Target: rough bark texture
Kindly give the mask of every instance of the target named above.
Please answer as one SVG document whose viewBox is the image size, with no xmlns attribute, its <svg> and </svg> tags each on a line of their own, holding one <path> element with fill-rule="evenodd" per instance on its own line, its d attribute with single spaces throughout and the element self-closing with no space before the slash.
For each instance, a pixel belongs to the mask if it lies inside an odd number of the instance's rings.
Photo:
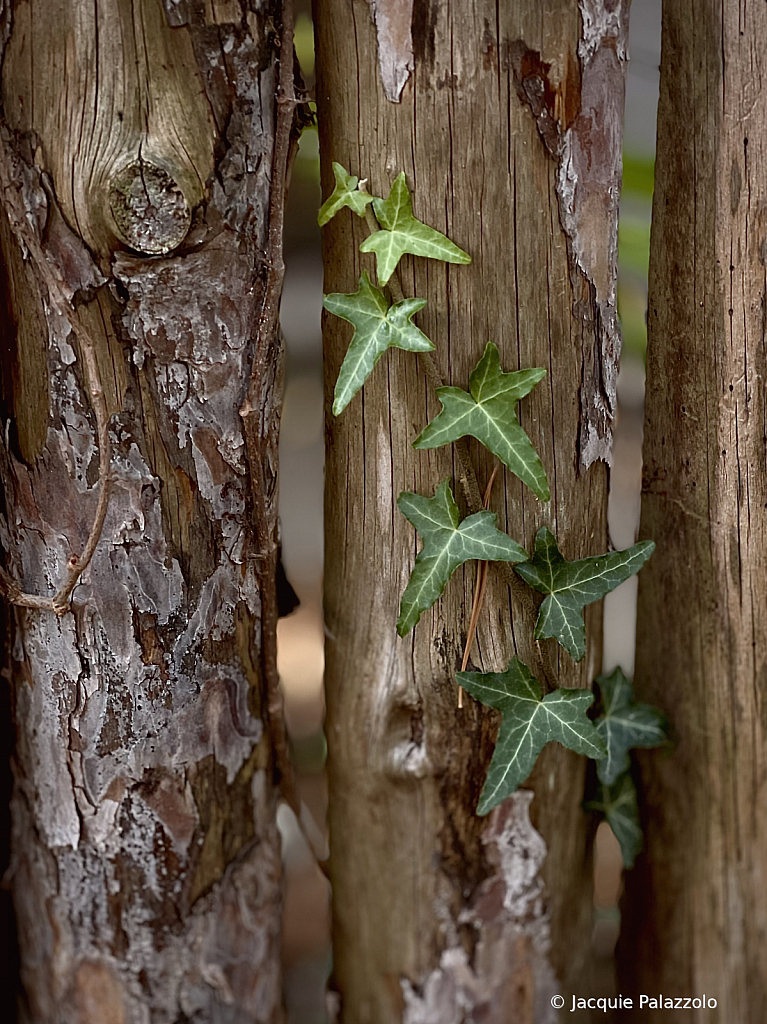
<svg viewBox="0 0 767 1024">
<path fill-rule="evenodd" d="M 17 610 L 13 648 L 17 734 L 11 878 L 20 933 L 26 1019 L 43 1024 L 161 1024 L 165 1022 L 276 1022 L 282 1018 L 279 969 L 280 863 L 272 763 L 260 653 L 261 600 L 255 567 L 259 556 L 249 518 L 249 474 L 239 417 L 253 355 L 253 336 L 261 299 L 274 133 L 275 5 L 234 0 L 99 0 L 94 5 L 57 0 L 19 0 L 1 5 L 5 46 L 2 66 L 3 146 L 14 173 L 0 222 L 4 266 L 4 424 L 1 467 L 5 505 L 1 531 L 8 569 L 27 591 L 50 595 L 88 535 L 100 486 L 95 425 L 77 341 L 66 312 L 48 293 L 22 239 L 33 231 L 94 342 L 112 421 L 113 491 L 101 542 L 66 615 Z M 269 381 L 262 381 L 261 431 L 271 445 L 269 510 L 276 528 L 276 437 L 281 391 L 281 354 L 275 341 Z"/>
<path fill-rule="evenodd" d="M 767 11 L 763 3 L 672 2 L 664 4 L 658 146 L 652 239 L 641 536 L 654 538 L 658 548 L 639 584 L 637 691 L 670 714 L 678 743 L 671 753 L 649 753 L 641 758 L 646 851 L 627 880 L 621 958 L 625 990 L 714 996 L 717 1010 L 644 1012 L 642 1021 L 746 1022 L 763 1018 L 767 997 L 767 720 L 765 698 L 767 679 L 767 422 L 765 411 L 767 296 Z"/>
<path fill-rule="evenodd" d="M 328 430 L 326 477 L 326 658 L 336 982 L 347 1024 L 543 1023 L 557 1018 L 548 1001 L 556 986 L 582 970 L 590 936 L 590 831 L 581 809 L 584 763 L 559 747 L 546 750 L 526 792 L 519 792 L 486 820 L 473 815 L 492 747 L 495 721 L 472 702 L 458 711 L 456 681 L 471 607 L 474 567 L 457 572 L 443 598 L 407 638 L 396 637 L 397 609 L 417 549 L 413 530 L 395 507 L 404 488 L 430 495 L 454 469 L 451 449 L 416 453 L 409 444 L 439 408 L 415 356 L 391 350 L 340 418 L 330 416 L 332 388 L 351 333 L 341 321 L 327 316 L 324 325 Z M 438 368 L 449 383 L 464 387 L 488 339 L 499 344 L 504 369 L 544 365 L 548 377 L 521 405 L 521 418 L 545 464 L 554 498 L 546 508 L 510 474 L 497 483 L 490 506 L 513 537 L 529 545 L 538 526 L 550 524 L 570 559 L 605 549 L 606 468 L 585 465 L 607 450 L 617 347 L 614 328 L 615 253 L 626 7 L 619 4 L 449 2 L 412 4 L 412 67 L 396 104 L 388 99 L 393 72 L 409 60 L 382 28 L 382 14 L 408 5 L 376 2 L 374 22 L 367 0 L 317 0 L 318 86 L 324 196 L 332 189 L 331 160 L 337 160 L 384 196 L 398 171 L 406 171 L 417 216 L 446 233 L 474 257 L 469 268 L 407 259 L 400 265 L 404 292 L 428 299 L 418 324 L 436 342 Z M 600 664 L 601 609 L 588 609 L 588 657 L 577 666 L 551 642 L 533 644 L 534 603 L 510 592 L 492 567 L 473 667 L 500 670 L 515 651 L 550 685 L 588 686 Z M 354 291 L 366 260 L 357 251 L 365 225 L 346 210 L 324 229 L 325 291 Z M 491 473 L 491 457 L 472 442 L 471 449 L 482 488 Z M 591 443 L 599 430 L 603 448 Z"/>
</svg>

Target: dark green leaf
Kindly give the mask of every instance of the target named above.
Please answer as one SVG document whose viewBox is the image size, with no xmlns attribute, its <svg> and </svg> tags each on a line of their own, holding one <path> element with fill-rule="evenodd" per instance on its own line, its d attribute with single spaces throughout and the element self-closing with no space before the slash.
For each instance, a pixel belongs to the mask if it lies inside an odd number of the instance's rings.
<svg viewBox="0 0 767 1024">
<path fill-rule="evenodd" d="M 507 373 L 501 371 L 498 348 L 491 341 L 470 377 L 468 393 L 456 387 L 441 387 L 437 391 L 443 409 L 412 443 L 418 449 L 439 447 L 467 435 L 475 437 L 492 452 L 544 502 L 551 498 L 544 468 L 531 442 L 519 423 L 516 413 L 517 402 L 528 393 L 545 375 L 545 369 L 536 368 Z"/>
<path fill-rule="evenodd" d="M 632 868 L 636 858 L 643 846 L 643 838 L 638 811 L 637 794 L 630 772 L 626 772 L 618 778 L 612 786 L 599 785 L 597 797 L 585 804 L 586 809 L 601 813 L 607 821 L 620 845 L 626 868 Z"/>
<path fill-rule="evenodd" d="M 540 685 L 527 667 L 514 657 L 504 673 L 458 672 L 456 681 L 477 700 L 502 712 L 502 720 L 495 748 L 477 810 L 480 815 L 486 814 L 520 786 L 528 777 L 540 752 L 547 743 L 555 741 L 576 752 L 594 758 L 604 756 L 604 746 L 586 712 L 593 701 L 593 694 L 584 689 L 558 689 L 542 697 Z"/>
<path fill-rule="evenodd" d="M 398 507 L 405 517 L 415 526 L 423 541 L 423 546 L 416 559 L 414 568 L 402 598 L 397 630 L 402 637 L 415 626 L 423 612 L 432 606 L 444 590 L 448 580 L 457 567 L 469 560 L 519 562 L 528 558 L 525 549 L 496 528 L 496 513 L 481 511 L 461 520 L 448 480 L 439 485 L 433 499 L 410 492 L 403 492 L 398 498 Z"/>
<path fill-rule="evenodd" d="M 349 294 L 335 293 L 324 296 L 323 305 L 330 312 L 354 324 L 355 331 L 340 370 L 334 393 L 333 414 L 340 414 L 371 373 L 376 363 L 388 348 L 395 347 L 410 351 L 421 352 L 433 350 L 435 345 L 411 322 L 412 316 L 426 305 L 426 300 L 415 298 L 403 300 L 390 306 L 382 291 L 370 283 L 367 273 L 363 271 L 358 292 Z"/>
<path fill-rule="evenodd" d="M 667 721 L 662 712 L 650 705 L 636 702 L 633 695 L 633 687 L 620 668 L 616 668 L 611 674 L 598 677 L 596 681 L 600 692 L 600 713 L 594 720 L 595 726 L 606 746 L 607 756 L 597 761 L 598 778 L 604 785 L 612 785 L 621 774 L 629 770 L 630 766 L 629 750 L 633 748 L 647 748 L 662 745 L 668 742 Z"/>
<path fill-rule="evenodd" d="M 345 207 L 350 207 L 359 217 L 364 217 L 366 205 L 373 200 L 373 196 L 362 190 L 358 189 L 358 177 L 350 176 L 340 164 L 334 162 L 332 166 L 336 184 L 333 192 L 320 209 L 318 215 L 318 226 L 323 226 L 338 212 Z"/>
<path fill-rule="evenodd" d="M 471 258 L 444 235 L 415 218 L 412 211 L 412 203 L 404 172 L 397 177 L 386 200 L 376 198 L 373 203 L 375 212 L 382 229 L 373 233 L 359 246 L 362 252 L 372 252 L 376 254 L 379 284 L 386 284 L 394 271 L 402 255 L 406 253 L 453 263 L 466 264 L 471 263 Z"/>
<path fill-rule="evenodd" d="M 599 599 L 636 573 L 652 554 L 655 546 L 652 541 L 643 541 L 624 551 L 617 551 L 594 557 L 569 562 L 564 559 L 551 532 L 545 527 L 537 532 L 533 559 L 514 570 L 533 588 L 547 595 L 541 606 L 535 628 L 535 639 L 554 637 L 577 661 L 585 655 L 585 626 L 582 614 L 584 606 Z"/>
</svg>

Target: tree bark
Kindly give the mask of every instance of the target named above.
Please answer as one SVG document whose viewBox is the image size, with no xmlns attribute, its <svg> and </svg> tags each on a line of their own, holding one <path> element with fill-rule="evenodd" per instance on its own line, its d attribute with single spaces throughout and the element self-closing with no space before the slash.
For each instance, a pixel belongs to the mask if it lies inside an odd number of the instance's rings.
<svg viewBox="0 0 767 1024">
<path fill-rule="evenodd" d="M 715 997 L 716 1010 L 646 1012 L 641 1020 L 745 1021 L 761 1019 L 767 999 L 767 858 L 767 721 L 765 717 L 767 558 L 767 424 L 764 399 L 767 238 L 767 92 L 765 88 L 767 13 L 762 4 L 664 3 L 658 143 L 651 254 L 641 536 L 654 538 L 658 548 L 639 584 L 637 689 L 641 697 L 663 707 L 671 717 L 677 743 L 671 753 L 648 753 L 641 758 L 646 851 L 627 880 L 620 958 L 625 990 Z"/>
<path fill-rule="evenodd" d="M 263 651 L 269 644 L 276 530 L 276 443 L 281 396 L 282 350 L 272 336 L 267 371 L 254 383 L 263 460 L 249 461 L 239 412 L 247 391 L 264 288 L 273 157 L 279 12 L 273 4 L 185 0 L 97 0 L 96 4 L 17 0 L 0 4 L 3 34 L 2 129 L 4 303 L 2 476 L 4 491 L 3 541 L 7 569 L 26 592 L 50 598 L 87 540 L 102 488 L 93 392 L 101 380 L 111 425 L 111 495 L 99 543 L 65 614 L 16 608 L 12 653 L 16 738 L 11 879 L 20 937 L 26 1020 L 41 1024 L 144 1024 L 148 1022 L 276 1022 L 282 1020 L 279 961 L 280 861 L 273 762 Z M 267 534 L 254 530 L 251 495 L 263 489 Z M 84 357 L 92 344 L 97 370 L 86 369 Z"/>
<path fill-rule="evenodd" d="M 456 686 L 471 606 L 474 569 L 457 572 L 440 602 L 404 640 L 396 636 L 397 605 L 413 565 L 417 540 L 395 503 L 403 489 L 428 495 L 455 470 L 450 448 L 416 453 L 410 443 L 439 407 L 414 356 L 392 349 L 339 419 L 330 415 L 331 392 L 351 334 L 347 325 L 327 315 L 324 322 L 327 411 L 325 610 L 331 847 L 335 938 L 334 972 L 348 1024 L 553 1021 L 550 998 L 568 978 L 578 977 L 588 952 L 591 916 L 591 828 L 581 809 L 585 763 L 556 745 L 546 750 L 527 787 L 484 820 L 474 813 L 493 743 L 495 720 L 470 701 L 459 711 Z M 415 216 L 449 235 L 474 258 L 470 268 L 407 259 L 400 265 L 404 292 L 428 299 L 418 324 L 437 345 L 436 360 L 446 382 L 463 387 L 489 339 L 498 344 L 504 370 L 543 365 L 549 376 L 521 405 L 521 418 L 544 462 L 554 497 L 545 508 L 509 474 L 496 484 L 491 503 L 501 527 L 528 547 L 541 524 L 553 527 L 568 559 L 606 549 L 606 467 L 598 459 L 609 455 L 619 344 L 615 316 L 616 251 L 627 5 L 584 2 L 447 3 L 316 0 L 318 103 L 324 197 L 332 188 L 331 160 L 337 160 L 382 196 L 403 169 L 414 194 Z M 588 653 L 578 666 L 552 642 L 533 643 L 534 607 L 521 586 L 512 593 L 492 566 L 472 667 L 500 671 L 515 652 L 550 686 L 589 686 L 601 662 L 601 608 L 587 609 Z M 363 223 L 345 210 L 324 229 L 325 292 L 356 290 L 361 269 L 375 270 L 357 251 L 365 232 Z M 493 469 L 489 455 L 472 442 L 470 448 L 482 490 Z"/>
</svg>

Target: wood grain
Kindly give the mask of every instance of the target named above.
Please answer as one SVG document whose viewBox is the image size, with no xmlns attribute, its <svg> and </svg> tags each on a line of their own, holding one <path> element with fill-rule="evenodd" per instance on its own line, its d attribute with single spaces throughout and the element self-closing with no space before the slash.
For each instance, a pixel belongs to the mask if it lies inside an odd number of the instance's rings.
<svg viewBox="0 0 767 1024">
<path fill-rule="evenodd" d="M 164 172 L 180 188 L 190 211 L 201 202 L 213 165 L 218 133 L 194 51 L 193 37 L 188 31 L 171 32 L 161 0 L 98 0 L 91 4 L 71 3 L 66 0 L 29 0 L 14 5 L 13 40 L 3 64 L 3 91 L 7 121 L 20 132 L 35 131 L 40 149 L 39 157 L 56 184 L 56 193 L 64 216 L 99 257 L 108 259 L 115 242 L 129 243 L 115 221 L 115 190 L 120 188 L 125 171 L 143 161 Z M 161 243 L 156 222 L 148 233 L 155 252 Z M 214 24 L 216 6 L 211 4 Z"/>
<path fill-rule="evenodd" d="M 670 714 L 677 742 L 674 751 L 641 756 L 646 851 L 627 880 L 621 962 L 626 990 L 712 996 L 719 1001 L 716 1010 L 648 1012 L 642 1021 L 707 1023 L 761 1020 L 767 995 L 767 857 L 767 718 L 764 711 L 767 668 L 767 419 L 765 412 L 765 311 L 767 307 L 767 87 L 767 10 L 759 3 L 665 2 L 651 258 L 641 536 L 654 538 L 658 548 L 639 584 L 637 691 Z"/>
<path fill-rule="evenodd" d="M 415 358 L 391 350 L 340 418 L 330 415 L 333 386 L 351 331 L 327 314 L 324 321 L 327 410 L 325 572 L 326 670 L 335 936 L 335 978 L 347 1024 L 483 1021 L 549 1022 L 551 987 L 582 972 L 590 930 L 590 827 L 581 810 L 584 763 L 559 748 L 546 750 L 529 785 L 486 820 L 473 814 L 491 752 L 495 722 L 473 701 L 458 710 L 456 681 L 471 609 L 474 567 L 463 568 L 412 634 L 399 641 L 393 626 L 417 547 L 413 530 L 395 508 L 402 489 L 432 495 L 439 481 L 456 473 L 450 448 L 416 453 L 409 444 L 439 409 Z M 578 263 L 581 228 L 564 229 L 568 199 L 561 184 L 568 142 L 591 150 L 595 175 L 612 180 L 622 132 L 613 116 L 615 91 L 622 98 L 621 40 L 611 32 L 625 29 L 625 8 L 611 29 L 602 16 L 595 49 L 610 68 L 610 106 L 580 107 L 580 87 L 590 56 L 583 46 L 581 13 L 572 3 L 414 3 L 412 32 L 414 66 L 397 104 L 387 100 L 379 69 L 385 62 L 366 0 L 317 0 L 318 102 L 324 197 L 332 188 L 331 160 L 368 181 L 368 190 L 383 196 L 401 170 L 413 190 L 415 215 L 445 233 L 474 258 L 467 268 L 408 258 L 400 264 L 404 292 L 428 299 L 417 323 L 435 343 L 438 368 L 449 383 L 463 387 L 489 339 L 499 346 L 504 370 L 543 365 L 548 377 L 521 405 L 521 420 L 541 456 L 551 484 L 552 502 L 544 507 L 509 474 L 497 483 L 491 502 L 501 527 L 527 545 L 544 522 L 554 528 L 568 558 L 596 553 L 606 547 L 606 472 L 604 464 L 582 465 L 583 405 L 603 400 L 588 383 L 604 354 L 596 285 Z M 516 651 L 549 685 L 588 686 L 601 661 L 601 608 L 588 610 L 588 657 L 577 667 L 552 643 L 533 643 L 533 620 L 491 567 L 472 668 L 498 671 Z M 354 292 L 362 268 L 374 269 L 357 251 L 365 226 L 346 210 L 324 229 L 325 292 Z M 581 214 L 613 274 L 615 214 L 605 190 L 599 219 Z M 482 490 L 490 475 L 492 459 L 473 440 L 470 445 Z M 612 144 L 590 148 L 607 117 Z"/>
</svg>

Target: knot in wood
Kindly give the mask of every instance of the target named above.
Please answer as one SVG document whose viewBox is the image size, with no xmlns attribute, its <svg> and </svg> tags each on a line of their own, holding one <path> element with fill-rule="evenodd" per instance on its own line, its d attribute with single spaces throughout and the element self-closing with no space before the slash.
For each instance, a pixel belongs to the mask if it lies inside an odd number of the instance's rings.
<svg viewBox="0 0 767 1024">
<path fill-rule="evenodd" d="M 125 243 L 138 252 L 150 255 L 166 254 L 180 245 L 188 233 L 191 222 L 191 210 L 182 189 L 164 168 L 140 158 L 121 168 L 111 180 L 109 194 L 110 209 L 119 235 Z"/>
</svg>

